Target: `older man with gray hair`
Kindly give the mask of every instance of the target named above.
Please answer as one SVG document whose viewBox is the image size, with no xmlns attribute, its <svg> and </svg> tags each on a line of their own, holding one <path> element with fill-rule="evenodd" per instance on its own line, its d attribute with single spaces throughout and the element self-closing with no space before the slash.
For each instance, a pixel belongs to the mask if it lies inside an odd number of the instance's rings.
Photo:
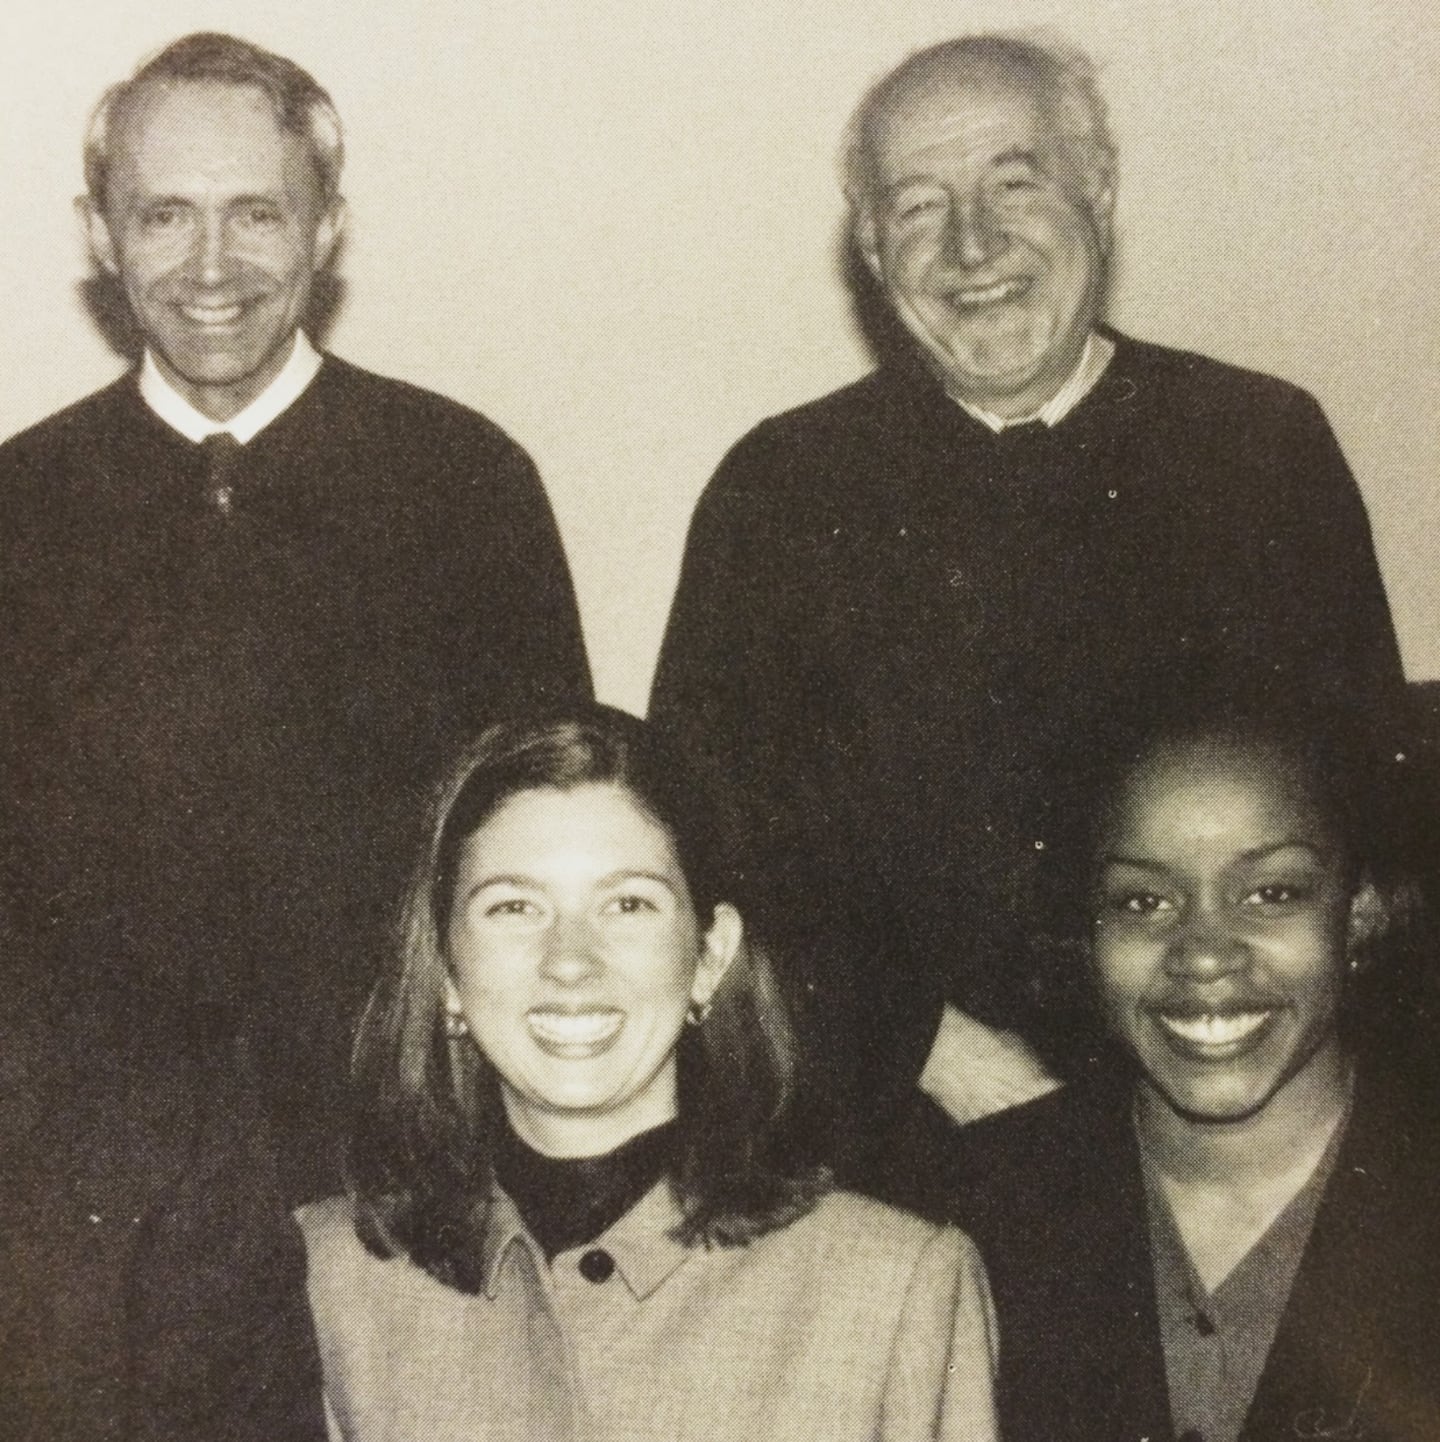
<svg viewBox="0 0 1440 1442">
<path fill-rule="evenodd" d="M 451 400 L 365 371 L 317 348 L 319 310 L 343 227 L 341 122 L 327 92 L 295 62 L 231 35 L 199 33 L 174 41 L 102 97 L 87 136 L 81 216 L 103 285 L 117 292 L 134 334 L 133 367 L 116 382 L 0 446 L 0 615 L 0 901 L 78 991 L 112 986 L 126 1008 L 187 999 L 217 1023 L 255 1033 L 271 1087 L 306 1112 L 341 1086 L 352 1015 L 366 992 L 410 854 L 408 830 L 439 761 L 486 718 L 513 706 L 588 696 L 589 680 L 570 578 L 547 500 L 529 457 L 492 422 Z"/>
<path fill-rule="evenodd" d="M 653 709 L 741 779 L 775 842 L 774 899 L 812 960 L 797 984 L 851 1133 L 914 1077 L 962 1121 L 1045 1090 L 1068 1028 L 1050 1009 L 1026 923 L 1031 870 L 1076 754 L 1120 708 L 1144 707 L 1181 676 L 1225 689 L 1300 689 L 1380 708 L 1396 697 L 1403 677 L 1362 500 L 1319 406 L 1292 385 L 1120 335 L 1102 321 L 1113 235 L 1117 156 L 1090 61 L 1051 39 L 977 34 L 916 53 L 871 89 L 851 125 L 845 170 L 857 274 L 873 285 L 886 322 L 877 372 L 823 399 L 762 423 L 732 450 L 700 500 L 654 687 Z"/>
</svg>

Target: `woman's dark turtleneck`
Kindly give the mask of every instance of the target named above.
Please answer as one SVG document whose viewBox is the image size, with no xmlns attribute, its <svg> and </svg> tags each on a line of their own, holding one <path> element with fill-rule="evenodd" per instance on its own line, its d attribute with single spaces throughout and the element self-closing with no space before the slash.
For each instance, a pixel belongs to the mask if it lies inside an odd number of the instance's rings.
<svg viewBox="0 0 1440 1442">
<path fill-rule="evenodd" d="M 560 1253 L 594 1241 L 630 1210 L 672 1166 L 679 1128 L 673 1120 L 637 1135 L 612 1151 L 595 1157 L 555 1158 L 542 1155 L 522 1141 L 508 1125 L 503 1130 L 495 1156 L 495 1178 L 515 1204 L 529 1232 L 551 1261 Z"/>
</svg>

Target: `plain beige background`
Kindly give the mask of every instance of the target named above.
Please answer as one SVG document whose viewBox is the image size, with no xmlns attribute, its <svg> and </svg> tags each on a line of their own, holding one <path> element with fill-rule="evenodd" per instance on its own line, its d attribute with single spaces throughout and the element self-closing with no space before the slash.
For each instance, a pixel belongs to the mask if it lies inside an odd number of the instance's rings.
<svg viewBox="0 0 1440 1442">
<path fill-rule="evenodd" d="M 642 710 L 692 504 L 723 451 L 757 420 L 847 382 L 868 368 L 834 258 L 843 215 L 835 157 L 843 121 L 865 85 L 915 47 L 966 29 L 1055 26 L 1100 60 L 1121 149 L 1120 256 L 1111 317 L 1129 332 L 1284 375 L 1319 395 L 1355 469 L 1369 506 L 1409 675 L 1440 677 L 1440 288 L 1434 281 L 1440 225 L 1440 6 L 1428 0 L 984 0 L 613 0 L 388 0 L 42 0 L 8 6 L 0 27 L 0 159 L 7 226 L 0 304 L 7 367 L 0 393 L 0 434 L 8 434 L 105 382 L 121 369 L 90 324 L 75 291 L 88 266 L 71 214 L 85 117 L 101 90 L 165 41 L 197 28 L 224 28 L 295 57 L 332 91 L 348 127 L 351 230 L 341 269 L 349 289 L 330 344 L 352 361 L 447 393 L 493 416 L 533 452 L 548 483 L 573 566 L 601 698 Z"/>
</svg>

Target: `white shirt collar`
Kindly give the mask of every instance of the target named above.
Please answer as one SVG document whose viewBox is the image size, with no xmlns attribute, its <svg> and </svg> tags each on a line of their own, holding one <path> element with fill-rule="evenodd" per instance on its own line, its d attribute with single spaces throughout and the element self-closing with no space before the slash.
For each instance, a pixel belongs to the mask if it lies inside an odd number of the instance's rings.
<svg viewBox="0 0 1440 1442">
<path fill-rule="evenodd" d="M 218 422 L 200 412 L 165 378 L 148 347 L 141 365 L 139 387 L 142 398 L 159 418 L 190 441 L 198 443 L 213 434 L 227 432 L 244 445 L 293 404 L 306 389 L 320 369 L 323 359 L 303 331 L 297 331 L 291 353 L 281 370 L 259 396 L 226 422 Z"/>
<path fill-rule="evenodd" d="M 1051 428 L 1065 418 L 1090 392 L 1103 374 L 1115 352 L 1115 344 L 1107 337 L 1093 331 L 1087 337 L 1078 364 L 1067 381 L 1046 404 L 1030 415 L 1005 418 L 957 397 L 952 397 L 960 407 L 995 433 L 999 433 L 1008 427 L 1038 421 Z"/>
</svg>

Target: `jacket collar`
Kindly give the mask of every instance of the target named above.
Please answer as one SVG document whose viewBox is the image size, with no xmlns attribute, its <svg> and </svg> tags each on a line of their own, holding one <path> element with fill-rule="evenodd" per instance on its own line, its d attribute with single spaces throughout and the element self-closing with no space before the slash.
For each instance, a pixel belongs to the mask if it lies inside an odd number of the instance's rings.
<svg viewBox="0 0 1440 1442">
<path fill-rule="evenodd" d="M 1414 1385 L 1420 1337 L 1430 1337 L 1434 1286 L 1440 1279 L 1440 1223 L 1435 1222 L 1434 1197 L 1440 1194 L 1440 1140 L 1428 1113 L 1406 1105 L 1404 1095 L 1362 1066 L 1350 1117 L 1244 1427 L 1240 1442 L 1290 1436 L 1331 1439 L 1433 1436 L 1434 1410 L 1414 1430 L 1394 1429 L 1384 1410 L 1396 1406 L 1395 1389 Z M 1171 1436 L 1139 1161 L 1127 1100 L 1111 1087 L 1089 1090 L 1082 1085 L 1069 1100 L 1070 1157 L 1105 1158 L 1105 1165 L 1077 1162 L 1071 1172 L 1075 1189 L 1068 1218 L 1087 1246 L 1074 1260 L 1080 1293 L 1093 1307 L 1089 1364 L 1103 1372 L 1117 1358 L 1113 1377 L 1099 1389 L 1114 1400 L 1105 1435 Z M 1440 1348 L 1427 1341 L 1423 1355 L 1432 1365 L 1440 1361 Z M 1426 1397 L 1409 1399 L 1417 1413 L 1436 1404 Z"/>
<path fill-rule="evenodd" d="M 694 1252 L 672 1235 L 684 1216 L 668 1180 L 661 1180 L 619 1221 L 593 1242 L 556 1257 L 557 1267 L 565 1258 L 595 1250 L 604 1250 L 615 1260 L 617 1270 L 637 1302 L 651 1296 Z M 506 1262 L 515 1247 L 529 1254 L 536 1269 L 543 1275 L 547 1265 L 542 1249 L 529 1234 L 511 1198 L 497 1185 L 492 1186 L 481 1250 L 481 1277 L 485 1295 L 493 1301 L 502 1285 Z"/>
<path fill-rule="evenodd" d="M 1432 1316 L 1440 1250 L 1440 1226 L 1435 1219 L 1435 1197 L 1440 1194 L 1439 1140 L 1431 1117 L 1375 1071 L 1361 1070 L 1348 1126 L 1316 1216 L 1314 1227 L 1248 1416 L 1241 1442 L 1283 1435 L 1336 1438 L 1434 1436 L 1440 1410 L 1433 1390 L 1410 1396 L 1418 1381 L 1431 1386 L 1440 1363 Z"/>
</svg>

